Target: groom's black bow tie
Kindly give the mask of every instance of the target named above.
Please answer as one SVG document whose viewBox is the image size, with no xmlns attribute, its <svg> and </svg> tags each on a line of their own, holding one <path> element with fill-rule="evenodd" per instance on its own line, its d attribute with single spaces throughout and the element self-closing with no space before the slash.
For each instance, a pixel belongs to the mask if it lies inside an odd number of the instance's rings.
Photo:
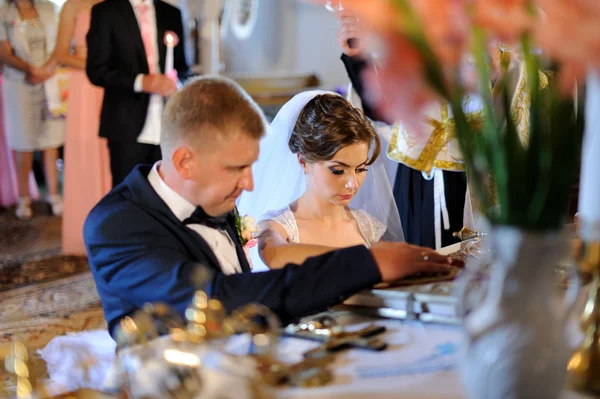
<svg viewBox="0 0 600 399">
<path fill-rule="evenodd" d="M 192 215 L 183 221 L 183 225 L 196 224 L 201 224 L 211 228 L 220 229 L 225 230 L 228 225 L 227 220 L 229 213 L 216 217 L 210 216 L 200 207 L 198 205 Z"/>
</svg>

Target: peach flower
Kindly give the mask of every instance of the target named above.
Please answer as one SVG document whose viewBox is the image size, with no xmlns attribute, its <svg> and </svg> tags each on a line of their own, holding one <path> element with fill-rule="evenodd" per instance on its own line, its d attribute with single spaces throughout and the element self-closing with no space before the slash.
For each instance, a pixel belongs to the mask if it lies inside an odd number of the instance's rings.
<svg viewBox="0 0 600 399">
<path fill-rule="evenodd" d="M 430 87 L 425 79 L 422 59 L 415 47 L 399 36 L 391 35 L 385 38 L 385 54 L 377 65 L 365 71 L 365 78 L 367 93 L 371 100 L 377 104 L 380 114 L 390 123 L 400 120 L 416 133 L 423 128 L 424 109 L 438 98 L 436 94 Z"/>
<path fill-rule="evenodd" d="M 534 35 L 536 44 L 543 51 L 544 55 L 550 58 L 558 64 L 560 69 L 558 77 L 561 90 L 568 95 L 572 93 L 573 88 L 577 82 L 584 83 L 589 67 L 600 67 L 600 2 L 596 0 L 535 0 L 536 5 L 541 11 L 541 15 L 535 28 Z"/>
</svg>

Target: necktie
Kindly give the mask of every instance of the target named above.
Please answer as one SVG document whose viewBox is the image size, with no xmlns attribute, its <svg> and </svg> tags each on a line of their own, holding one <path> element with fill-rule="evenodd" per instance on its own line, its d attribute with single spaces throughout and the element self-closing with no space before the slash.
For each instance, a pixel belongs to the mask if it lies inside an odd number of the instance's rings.
<svg viewBox="0 0 600 399">
<path fill-rule="evenodd" d="M 194 224 L 201 224 L 211 228 L 226 230 L 228 225 L 227 220 L 229 213 L 220 216 L 214 217 L 208 215 L 202 208 L 198 206 L 192 214 L 192 215 L 183 221 L 183 225 Z"/>
<path fill-rule="evenodd" d="M 151 28 L 151 23 L 149 15 L 149 6 L 143 2 L 136 7 L 138 9 L 140 20 L 140 29 L 143 42 L 144 46 L 150 74 L 156 73 L 156 63 L 154 59 L 154 54 L 152 41 Z"/>
</svg>

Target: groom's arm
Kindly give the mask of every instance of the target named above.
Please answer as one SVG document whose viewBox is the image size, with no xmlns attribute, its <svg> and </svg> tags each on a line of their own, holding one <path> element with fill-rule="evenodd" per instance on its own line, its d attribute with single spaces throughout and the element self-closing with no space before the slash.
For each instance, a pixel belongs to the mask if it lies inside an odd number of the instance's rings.
<svg viewBox="0 0 600 399">
<path fill-rule="evenodd" d="M 90 263 L 103 303 L 111 332 L 120 318 L 149 302 L 163 302 L 173 306 L 182 316 L 190 303 L 196 288 L 193 282 L 193 276 L 203 259 L 191 259 L 187 253 L 179 248 L 176 241 L 162 224 L 146 215 L 138 208 L 126 208 L 116 213 L 96 210 L 88 220 L 84 232 Z M 284 322 L 324 310 L 330 306 L 338 303 L 360 290 L 372 286 L 381 281 L 381 275 L 369 251 L 363 245 L 330 253 L 307 260 L 302 266 L 288 265 L 281 269 L 260 273 L 246 273 L 226 276 L 219 271 L 215 273 L 211 286 L 211 296 L 222 301 L 229 312 L 250 302 L 258 302 L 272 309 Z M 114 309 L 107 311 L 107 304 L 117 304 Z"/>
<path fill-rule="evenodd" d="M 258 302 L 270 308 L 282 319 L 284 323 L 325 310 L 329 307 L 339 303 L 361 290 L 369 288 L 382 281 L 381 275 L 375 262 L 368 249 L 363 245 L 339 250 L 308 259 L 301 265 L 288 265 L 281 269 L 257 273 L 246 273 L 225 276 L 221 272 L 215 275 L 211 295 L 223 302 L 229 311 L 251 302 Z"/>
</svg>

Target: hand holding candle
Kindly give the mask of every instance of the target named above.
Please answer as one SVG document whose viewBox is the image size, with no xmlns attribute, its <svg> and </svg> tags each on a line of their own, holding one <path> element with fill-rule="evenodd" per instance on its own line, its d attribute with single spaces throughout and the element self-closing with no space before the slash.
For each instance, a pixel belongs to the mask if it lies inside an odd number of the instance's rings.
<svg viewBox="0 0 600 399">
<path fill-rule="evenodd" d="M 358 20 L 355 15 L 345 11 L 342 0 L 328 0 L 325 5 L 325 8 L 336 15 L 339 23 L 337 37 L 338 35 L 338 40 L 342 49 L 345 54 L 352 57 L 358 55 L 361 51 L 359 47 L 360 25 Z"/>
<path fill-rule="evenodd" d="M 178 36 L 175 32 L 171 31 L 166 31 L 164 37 L 164 43 L 167 49 L 165 67 L 165 75 L 171 79 L 176 83 L 178 83 L 177 72 L 174 68 L 174 49 L 178 44 L 179 40 Z"/>
</svg>

